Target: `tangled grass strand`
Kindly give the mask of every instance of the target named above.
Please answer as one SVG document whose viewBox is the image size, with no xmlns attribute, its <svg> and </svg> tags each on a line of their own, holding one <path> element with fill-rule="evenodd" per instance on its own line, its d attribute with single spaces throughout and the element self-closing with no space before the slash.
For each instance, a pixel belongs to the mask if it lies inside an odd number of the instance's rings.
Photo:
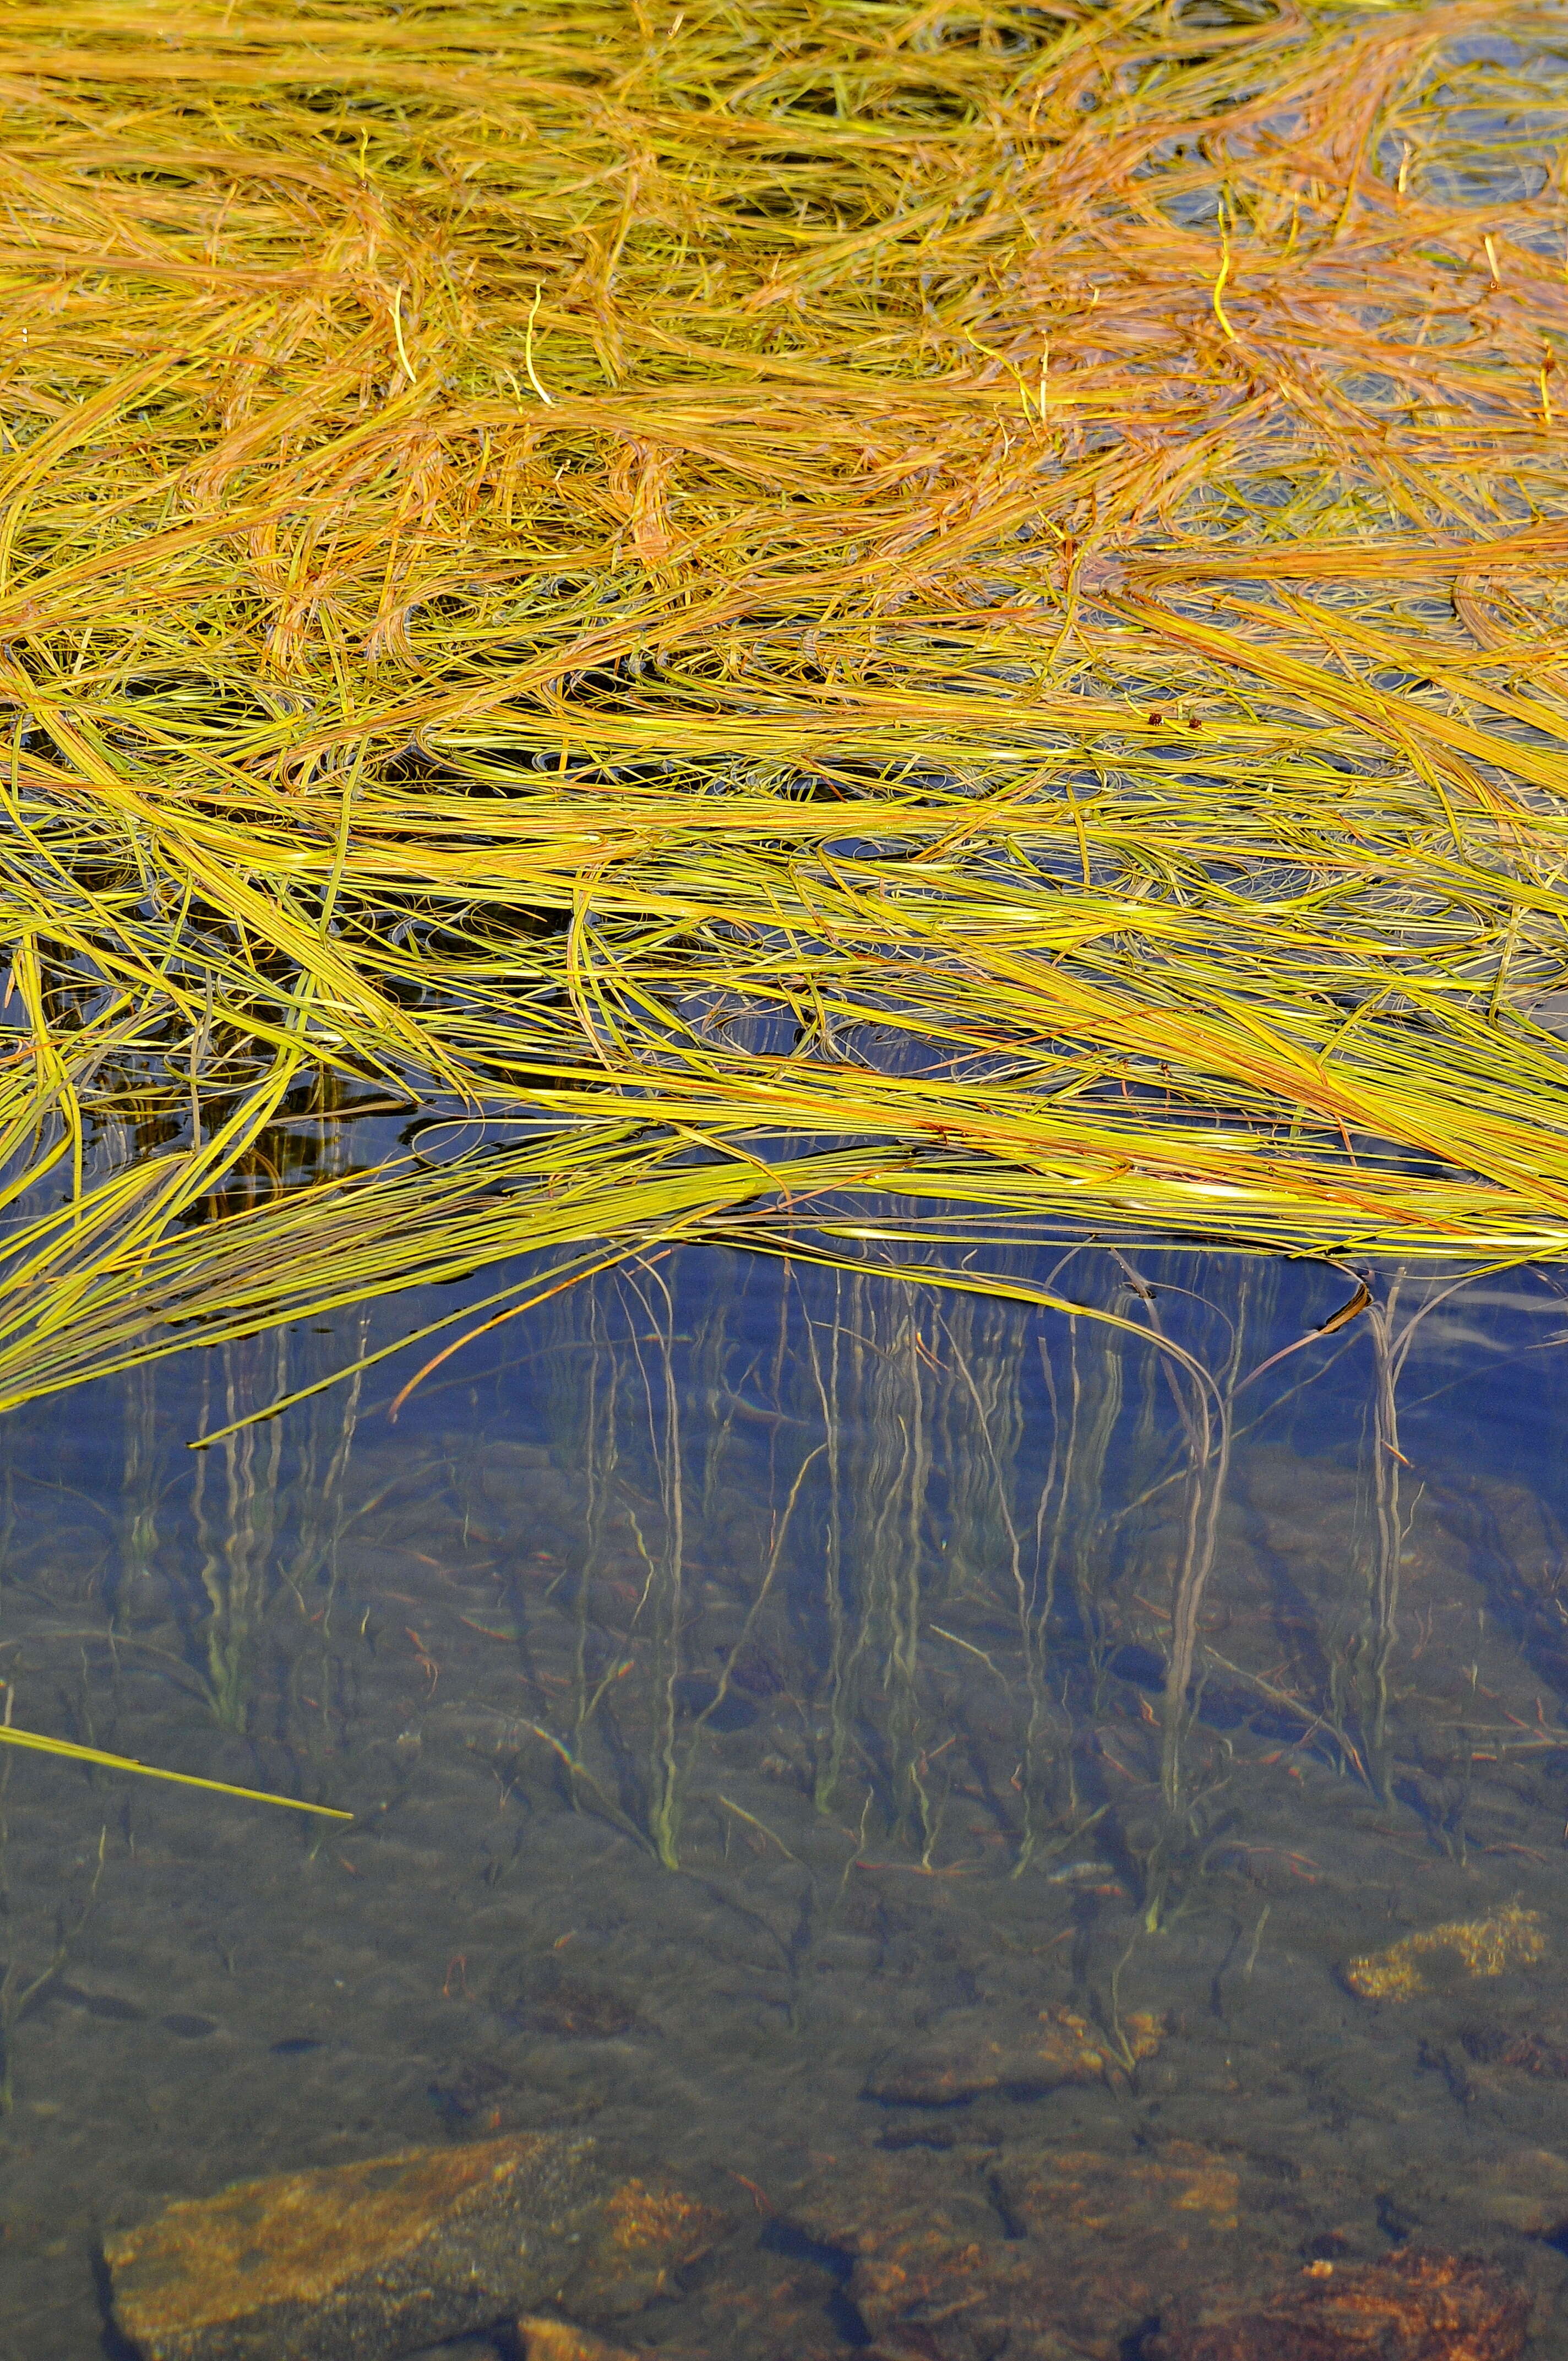
<svg viewBox="0 0 1568 2361">
<path fill-rule="evenodd" d="M 426 1275 L 702 1234 L 805 1247 L 1080 1229 L 1300 1253 L 1559 1257 L 1568 1251 L 1567 675 L 1565 45 L 1555 13 L 1180 0 L 636 5 L 254 7 L 0 8 L 5 347 L 0 405 L 0 886 L 10 959 L 0 1052 L 0 1402 Z M 355 1149 L 356 1090 L 421 1119 L 479 1118 L 491 1153 L 450 1166 Z"/>
</svg>

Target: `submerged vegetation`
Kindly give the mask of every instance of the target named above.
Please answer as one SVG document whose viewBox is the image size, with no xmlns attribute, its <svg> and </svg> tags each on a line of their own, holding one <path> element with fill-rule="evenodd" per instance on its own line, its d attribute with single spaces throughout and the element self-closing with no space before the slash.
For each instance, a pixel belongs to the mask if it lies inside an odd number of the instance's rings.
<svg viewBox="0 0 1568 2361">
<path fill-rule="evenodd" d="M 853 1261 L 894 1237 L 955 1268 L 969 1236 L 1203 1237 L 1248 1249 L 1503 1260 L 1568 1250 L 1563 435 L 1568 50 L 1554 14 L 1276 5 L 712 5 L 183 10 L 11 0 L 0 19 L 6 197 L 0 588 L 5 942 L 0 1402 L 408 1283 L 512 1263 L 491 1318 L 614 1257 L 698 1235 Z"/>
<path fill-rule="evenodd" d="M 1551 1510 L 1497 1491 L 1516 1528 L 1498 1572 L 1479 1532 L 1473 1565 L 1455 1543 L 1475 1504 L 1419 1416 L 1420 1473 L 1399 1493 L 1401 1406 L 1419 1408 L 1452 1371 L 1561 1348 L 1562 1290 L 1543 1274 L 1490 1294 L 1503 1319 L 1489 1335 L 1475 1279 L 1407 1275 L 1380 1290 L 1357 1327 L 1262 1383 L 1261 1342 L 1299 1313 L 1277 1260 L 1216 1271 L 1212 1256 L 1076 1248 L 1072 1283 L 1102 1317 L 1056 1320 L 864 1272 L 802 1273 L 781 1288 L 753 1267 L 697 1257 L 599 1279 L 554 1306 L 534 1336 L 557 1464 L 573 1469 L 587 1514 L 536 1597 L 513 1576 L 532 1703 L 513 1719 L 521 1766 L 675 1866 L 735 1813 L 786 1852 L 799 1839 L 799 1805 L 786 1809 L 787 1845 L 754 1784 L 743 1807 L 716 1786 L 739 1733 L 763 1720 L 773 1731 L 762 1773 L 872 1854 L 888 1846 L 930 1873 L 1036 1872 L 1089 1838 L 1117 1864 L 1149 1932 L 1190 1901 L 1285 1755 L 1387 1827 L 1410 1810 L 1434 1850 L 1463 1863 L 1475 1763 L 1568 1762 L 1559 1727 L 1477 1699 L 1490 1615 L 1491 1681 L 1563 1680 L 1563 1549 Z M 509 1479 L 474 1465 L 463 1516 L 487 1528 Z M 1149 1310 L 1143 1338 L 1108 1332 L 1102 1314 L 1131 1296 Z"/>
<path fill-rule="evenodd" d="M 1337 1275 L 1266 1258 L 1078 1246 L 1055 1279 L 1103 1314 L 1137 1302 L 1152 1324 L 1141 1334 L 872 1272 L 788 1267 L 697 1245 L 598 1276 L 437 1375 L 396 1435 L 349 1385 L 189 1455 L 181 1442 L 234 1400 L 268 1399 L 329 1367 L 343 1340 L 241 1339 L 99 1391 L 124 1409 L 124 1458 L 107 1466 L 42 1404 L 22 1410 L 0 1438 L 7 1656 L 79 1759 L 159 1758 L 217 1782 L 349 1807 L 357 1831 L 421 1819 L 439 1789 L 495 1834 L 484 1878 L 500 1883 L 565 1808 L 630 1861 L 708 1873 L 731 1861 L 810 1868 L 829 1916 L 862 1873 L 973 1879 L 1103 1899 L 1113 1948 L 1233 1905 L 1255 1923 L 1254 1856 L 1357 1843 L 1484 1875 L 1488 1852 L 1549 1878 L 1567 1809 L 1568 1577 L 1551 1461 L 1522 1488 L 1486 1434 L 1516 1384 L 1538 1396 L 1525 1449 L 1551 1454 L 1564 1333 L 1562 1275 L 1375 1278 L 1370 1304 L 1340 1331 L 1313 1317 L 1337 1300 Z M 1273 1340 L 1306 1330 L 1312 1346 L 1275 1356 Z M 1379 1914 L 1345 1956 L 1384 1944 Z"/>
</svg>

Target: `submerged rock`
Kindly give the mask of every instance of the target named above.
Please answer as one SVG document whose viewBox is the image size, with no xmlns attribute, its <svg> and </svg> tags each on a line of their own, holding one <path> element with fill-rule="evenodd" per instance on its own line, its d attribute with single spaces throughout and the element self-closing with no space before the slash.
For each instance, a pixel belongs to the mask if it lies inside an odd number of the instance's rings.
<svg viewBox="0 0 1568 2361">
<path fill-rule="evenodd" d="M 1242 2208 L 1241 2179 L 1234 2162 L 1193 2143 L 1171 2140 L 1155 2154 L 1129 2158 L 1095 2149 L 1047 2148 L 1003 2154 L 991 2179 L 1006 2216 L 1037 2256 L 1029 2298 L 1077 2353 L 1100 2356 L 1105 2361 L 1122 2353 L 1125 2340 L 1178 2292 L 1257 2265 L 1266 2258 L 1275 2227 L 1251 2212 L 1245 2241 L 1238 2237 Z"/>
<path fill-rule="evenodd" d="M 609 2039 L 644 2028 L 638 2009 L 627 1994 L 602 1979 L 573 1974 L 553 1959 L 540 1960 L 525 1957 L 509 1963 L 498 1975 L 491 1993 L 492 2005 L 507 2024 L 521 2031 L 575 2039 Z"/>
<path fill-rule="evenodd" d="M 1164 2018 L 1137 2012 L 1124 2021 L 1120 2044 L 1112 2041 L 1083 2016 L 1065 2007 L 1043 2010 L 1034 2026 L 1000 2037 L 989 2017 L 970 2026 L 953 2026 L 895 2052 L 866 2081 L 865 2095 L 890 2104 L 953 2105 L 999 2089 L 1035 2092 L 1114 2076 L 1156 2053 L 1165 2034 Z"/>
<path fill-rule="evenodd" d="M 495 2061 L 483 2059 L 466 2059 L 446 2078 L 434 2080 L 426 2087 L 431 2100 L 455 2126 L 482 2114 L 490 2116 L 492 2129 L 500 2127 L 500 2103 L 514 2088 L 514 2078 L 507 2068 Z"/>
<path fill-rule="evenodd" d="M 1064 2148 L 977 2153 L 966 2171 L 926 2155 L 873 2151 L 836 2162 L 806 2184 L 784 2211 L 807 2236 L 843 2254 L 850 2263 L 846 2290 L 880 2361 L 988 2361 L 1003 2352 L 1011 2361 L 1114 2361 L 1125 2344 L 1178 2291 L 1207 2286 L 1256 2262 L 1265 2287 L 1282 2264 L 1272 2226 L 1253 2216 L 1244 2251 L 1237 2236 L 1242 2190 L 1236 2169 L 1206 2149 L 1173 2141 L 1156 2156 Z"/>
<path fill-rule="evenodd" d="M 1481 2218 L 1536 2237 L 1556 2238 L 1568 2224 L 1568 2159 L 1553 2150 L 1530 2147 L 1474 2169 L 1473 2199 Z"/>
<path fill-rule="evenodd" d="M 515 2329 L 521 2361 L 707 2361 L 707 2352 L 686 2344 L 660 2343 L 656 2352 L 647 2347 L 633 2349 L 608 2341 L 576 2323 L 551 2317 L 530 2317 L 518 2320 Z M 788 2361 L 811 2361 L 811 2356 L 791 2354 Z"/>
<path fill-rule="evenodd" d="M 1365 2266 L 1314 2263 L 1263 2300 L 1223 2293 L 1171 2308 L 1146 2348 L 1149 2361 L 1515 2361 L 1525 2345 L 1530 2303 L 1524 2293 L 1485 2263 L 1439 2253 L 1405 2251 Z"/>
<path fill-rule="evenodd" d="M 664 2182 L 630 2178 L 620 2181 L 607 2199 L 587 2257 L 571 2282 L 572 2308 L 591 2317 L 620 2318 L 667 2292 L 673 2276 L 705 2254 L 728 2225 L 724 2215 Z"/>
<path fill-rule="evenodd" d="M 1156 2238 L 1185 2250 L 1195 2232 L 1234 2232 L 1238 2227 L 1241 2183 L 1234 2163 L 1194 2143 L 1171 2139 L 1157 2154 L 1127 2159 L 1091 2149 L 1053 2148 L 1003 2153 L 992 2176 L 1010 2218 L 1028 2231 L 1060 2244 L 1075 2233 Z"/>
<path fill-rule="evenodd" d="M 639 2361 L 639 2357 L 621 2346 L 609 2344 L 596 2335 L 571 2323 L 547 2318 L 522 2318 L 515 2324 L 523 2361 Z"/>
<path fill-rule="evenodd" d="M 379 2361 L 510 2319 L 580 2287 L 590 2313 L 634 2311 L 713 2239 L 722 2218 L 665 2185 L 624 2178 L 587 2136 L 539 2133 L 440 2149 L 417 2149 L 363 2163 L 241 2182 L 209 2199 L 179 2202 L 106 2247 L 116 2325 L 148 2361 Z"/>
<path fill-rule="evenodd" d="M 1383 1951 L 1354 1958 L 1347 1965 L 1344 1977 L 1352 1991 L 1364 1998 L 1400 2002 L 1449 1982 L 1499 1976 L 1513 1968 L 1530 1964 L 1541 1959 L 1547 1947 L 1539 1915 L 1512 1903 L 1491 1916 L 1472 1921 L 1451 1922 L 1409 1936 Z"/>
<path fill-rule="evenodd" d="M 1459 2039 L 1467 2056 L 1477 2063 L 1517 2069 L 1541 2079 L 1568 2080 L 1568 2026 L 1557 2021 L 1519 2031 L 1481 2025 L 1468 2025 L 1461 2028 Z"/>
</svg>

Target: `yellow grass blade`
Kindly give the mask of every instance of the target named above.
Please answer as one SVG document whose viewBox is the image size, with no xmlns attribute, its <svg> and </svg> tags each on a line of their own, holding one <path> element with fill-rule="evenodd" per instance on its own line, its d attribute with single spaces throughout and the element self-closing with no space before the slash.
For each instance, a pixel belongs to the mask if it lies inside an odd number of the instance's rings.
<svg viewBox="0 0 1568 2361">
<path fill-rule="evenodd" d="M 336 1820 L 352 1821 L 352 1813 L 300 1799 L 249 1789 L 227 1783 L 185 1774 L 62 1740 L 23 1730 L 7 1723 L 0 1723 L 0 1742 L 115 1772 L 137 1774 L 246 1800 L 269 1804 Z"/>
</svg>

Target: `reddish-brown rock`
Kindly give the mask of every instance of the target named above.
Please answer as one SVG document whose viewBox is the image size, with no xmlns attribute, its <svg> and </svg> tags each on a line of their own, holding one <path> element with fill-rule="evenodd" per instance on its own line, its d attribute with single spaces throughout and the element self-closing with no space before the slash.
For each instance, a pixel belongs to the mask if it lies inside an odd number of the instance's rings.
<svg viewBox="0 0 1568 2361">
<path fill-rule="evenodd" d="M 1008 2215 L 1028 2236 L 1013 2244 L 1036 2255 L 1032 2298 L 1077 2352 L 1111 2357 L 1120 2352 L 1124 2340 L 1179 2290 L 1261 2264 L 1266 2271 L 1271 2225 L 1254 2214 L 1245 2242 L 1239 2236 L 1242 2200 L 1240 2177 L 1234 2164 L 1190 2142 L 1170 2142 L 1156 2153 L 1130 2158 L 1091 2150 L 1044 2148 L 1003 2156 L 991 2177 Z"/>
<path fill-rule="evenodd" d="M 1530 2306 L 1524 2293 L 1486 2263 L 1418 2249 L 1366 2265 L 1312 2264 L 1265 2299 L 1219 2295 L 1172 2306 L 1146 2349 L 1150 2361 L 1515 2361 L 1525 2345 Z"/>
<path fill-rule="evenodd" d="M 871 2151 L 828 2163 L 790 2201 L 787 2213 L 811 2236 L 851 2257 L 848 2291 L 872 2339 L 874 2361 L 988 2361 L 1004 2349 L 1008 2361 L 1113 2361 L 1125 2339 L 1181 2289 L 1202 2287 L 1256 2261 L 1262 2285 L 1279 2258 L 1278 2233 L 1255 2214 L 1244 2249 L 1237 2235 L 1242 2199 L 1238 2173 L 1227 2161 L 1193 2145 L 1171 2143 L 1154 2156 L 1047 2147 L 960 2159 L 927 2153 Z"/>
</svg>

